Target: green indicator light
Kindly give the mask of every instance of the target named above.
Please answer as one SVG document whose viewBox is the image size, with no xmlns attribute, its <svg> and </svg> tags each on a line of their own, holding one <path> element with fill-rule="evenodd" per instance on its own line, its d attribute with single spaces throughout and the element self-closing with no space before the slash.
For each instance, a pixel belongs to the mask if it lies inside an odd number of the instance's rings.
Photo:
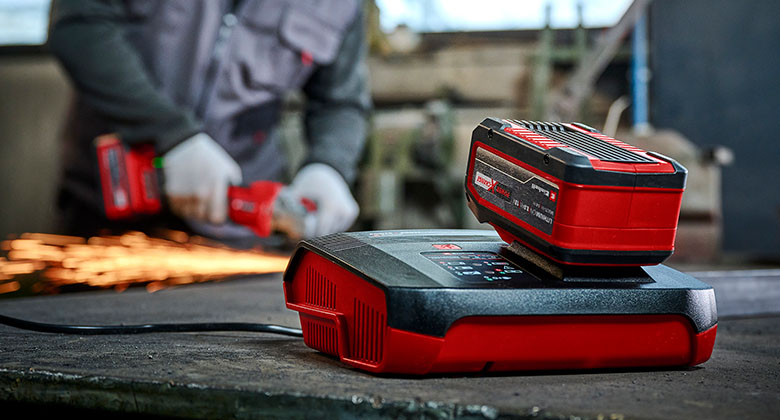
<svg viewBox="0 0 780 420">
<path fill-rule="evenodd" d="M 152 161 L 153 168 L 154 167 L 158 169 L 162 169 L 164 164 L 164 160 L 163 157 L 154 157 Z"/>
</svg>

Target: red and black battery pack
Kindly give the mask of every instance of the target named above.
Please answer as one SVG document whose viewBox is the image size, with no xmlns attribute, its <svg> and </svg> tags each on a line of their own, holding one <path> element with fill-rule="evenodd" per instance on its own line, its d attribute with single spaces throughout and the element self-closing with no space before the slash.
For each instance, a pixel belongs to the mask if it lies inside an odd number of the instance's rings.
<svg viewBox="0 0 780 420">
<path fill-rule="evenodd" d="M 141 215 L 158 214 L 162 208 L 157 170 L 153 164 L 155 156 L 154 147 L 150 144 L 139 145 L 131 148 L 122 143 L 118 137 L 114 135 L 108 134 L 95 138 L 95 146 L 97 154 L 99 176 L 103 195 L 104 213 L 109 220 L 117 220 L 128 219 Z"/>
<path fill-rule="evenodd" d="M 579 123 L 556 123 L 487 118 L 473 130 L 465 184 L 466 193 L 470 208 L 479 221 L 491 224 L 507 243 L 517 242 L 559 264 L 568 265 L 651 265 L 661 263 L 672 254 L 687 170 L 671 158 L 635 147 L 600 133 L 595 129 Z"/>
<path fill-rule="evenodd" d="M 305 342 L 309 347 L 339 358 L 343 363 L 369 372 L 403 374 L 667 366 L 693 366 L 708 360 L 711 354 L 718 325 L 713 287 L 664 265 L 611 268 L 604 277 L 552 277 L 508 251 L 506 243 L 494 232 L 482 230 L 424 230 L 416 231 L 376 231 L 341 233 L 300 241 L 283 276 L 286 306 L 299 312 Z"/>
</svg>

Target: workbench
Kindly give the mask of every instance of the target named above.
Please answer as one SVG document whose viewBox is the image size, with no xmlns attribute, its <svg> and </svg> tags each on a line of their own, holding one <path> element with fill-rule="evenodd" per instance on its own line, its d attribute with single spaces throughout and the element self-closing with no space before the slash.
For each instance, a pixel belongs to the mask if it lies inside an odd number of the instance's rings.
<svg viewBox="0 0 780 420">
<path fill-rule="evenodd" d="M 708 362 L 693 368 L 636 369 L 430 376 L 424 377 L 377 376 L 347 367 L 334 358 L 308 348 L 300 338 L 258 333 L 230 332 L 83 336 L 33 332 L 0 325 L 0 400 L 3 405 L 37 414 L 75 414 L 85 418 L 140 418 L 180 417 L 187 418 L 429 418 L 433 419 L 600 418 L 707 418 L 780 418 L 780 270 L 690 273 L 715 287 L 720 319 L 714 353 Z M 141 287 L 132 287 L 121 293 L 105 290 L 0 300 L 0 314 L 42 322 L 76 324 L 129 324 L 191 322 L 257 322 L 299 326 L 297 314 L 285 308 L 280 273 L 189 285 L 149 293 Z"/>
</svg>

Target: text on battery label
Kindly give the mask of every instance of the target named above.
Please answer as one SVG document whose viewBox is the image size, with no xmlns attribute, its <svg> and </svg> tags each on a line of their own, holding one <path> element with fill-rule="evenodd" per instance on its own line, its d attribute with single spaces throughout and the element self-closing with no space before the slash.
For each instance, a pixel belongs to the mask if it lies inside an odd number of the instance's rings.
<svg viewBox="0 0 780 420">
<path fill-rule="evenodd" d="M 552 224 L 553 220 L 552 218 L 536 210 L 532 210 L 531 213 L 536 217 L 548 223 Z"/>
<path fill-rule="evenodd" d="M 475 191 L 481 197 L 505 213 L 514 217 L 546 233 L 551 234 L 554 222 L 556 206 L 558 199 L 558 186 L 552 182 L 518 165 L 483 148 L 477 148 L 474 162 L 472 183 L 478 187 Z"/>
<path fill-rule="evenodd" d="M 501 198 L 506 201 L 511 201 L 511 194 L 509 190 L 509 187 L 494 180 L 494 184 L 492 192 L 497 196 Z"/>
</svg>

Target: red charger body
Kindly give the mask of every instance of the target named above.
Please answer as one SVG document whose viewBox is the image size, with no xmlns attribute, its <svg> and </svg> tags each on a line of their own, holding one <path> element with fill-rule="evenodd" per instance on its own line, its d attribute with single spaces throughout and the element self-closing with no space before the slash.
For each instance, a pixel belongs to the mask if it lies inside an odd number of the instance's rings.
<svg viewBox="0 0 780 420">
<path fill-rule="evenodd" d="M 577 123 L 565 124 L 487 118 L 473 131 L 465 185 L 469 206 L 480 221 L 490 223 L 507 243 L 516 241 L 558 263 L 566 265 L 657 265 L 672 254 L 687 170 L 674 160 L 656 153 L 643 150 L 604 135 L 589 127 Z"/>
<path fill-rule="evenodd" d="M 713 288 L 688 276 L 664 266 L 632 267 L 628 276 L 618 279 L 569 282 L 546 277 L 517 264 L 505 250 L 506 245 L 496 234 L 484 231 L 448 230 L 356 232 L 331 235 L 301 242 L 284 275 L 284 290 L 287 307 L 299 312 L 305 342 L 309 347 L 339 358 L 342 362 L 359 369 L 377 373 L 425 374 L 429 373 L 668 366 L 692 366 L 706 361 L 712 353 L 717 327 Z M 458 270 L 466 262 L 473 271 Z"/>
</svg>

